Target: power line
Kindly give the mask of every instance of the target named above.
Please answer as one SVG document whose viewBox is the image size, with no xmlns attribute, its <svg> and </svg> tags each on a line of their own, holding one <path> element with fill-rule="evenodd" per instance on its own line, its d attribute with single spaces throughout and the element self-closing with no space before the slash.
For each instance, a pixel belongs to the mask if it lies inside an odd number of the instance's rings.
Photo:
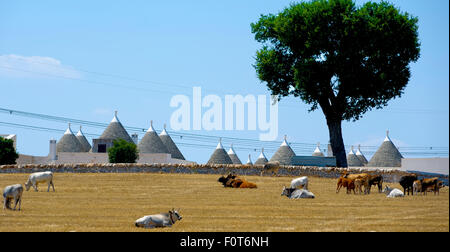
<svg viewBox="0 0 450 252">
<path fill-rule="evenodd" d="M 0 125 L 7 126 L 11 126 L 15 128 L 22 128 L 26 129 L 39 131 L 52 132 L 63 133 L 65 130 L 36 126 L 32 126 L 28 125 L 20 124 L 5 122 L 0 121 Z M 449 152 L 447 151 L 436 151 L 432 152 L 416 151 L 410 151 L 408 152 L 402 152 L 402 155 L 411 156 L 424 156 L 428 155 L 435 156 L 448 156 Z M 187 142 L 174 141 L 177 145 L 182 146 L 189 147 L 197 149 L 206 149 L 210 150 L 215 148 L 215 145 L 202 144 L 186 143 Z M 248 151 L 259 152 L 260 149 L 250 147 L 240 146 L 232 146 L 236 150 Z M 301 154 L 310 155 L 311 153 L 310 151 L 306 151 L 293 148 L 296 155 Z M 272 153 L 276 152 L 277 148 L 264 148 L 265 153 Z M 84 136 L 85 135 L 93 137 L 97 137 L 101 134 L 96 134 L 84 132 Z M 365 154 L 374 154 L 374 151 L 369 151 Z"/>
<path fill-rule="evenodd" d="M 174 141 L 182 146 L 213 149 L 219 138 L 220 137 L 188 133 L 169 132 L 173 137 Z M 258 151 L 263 147 L 265 148 L 265 152 L 272 153 L 278 149 L 280 142 L 272 141 L 263 142 L 258 140 L 241 138 L 221 137 L 224 144 L 234 144 L 234 148 L 239 150 Z M 2 108 L 0 108 L 0 112 L 16 115 L 50 121 L 65 122 L 65 123 L 69 122 L 105 129 L 108 125 L 108 124 L 69 118 L 20 111 Z M 448 155 L 448 147 L 400 147 L 399 150 L 405 155 Z M 42 131 L 63 133 L 65 130 L 19 124 L 4 122 L 0 122 L 0 125 L 10 126 L 15 127 Z M 317 145 L 315 144 L 301 143 L 289 143 L 296 153 L 303 153 L 310 154 L 312 149 Z M 364 153 L 369 155 L 376 152 L 370 150 L 379 147 L 373 146 L 367 146 L 367 148 L 361 146 Z M 127 129 L 131 129 L 131 131 L 141 133 L 146 131 L 144 128 L 124 126 Z M 100 134 L 85 133 L 86 136 L 98 137 Z M 201 143 L 213 143 L 211 144 L 199 144 Z M 189 140 L 190 143 L 183 142 Z"/>
</svg>

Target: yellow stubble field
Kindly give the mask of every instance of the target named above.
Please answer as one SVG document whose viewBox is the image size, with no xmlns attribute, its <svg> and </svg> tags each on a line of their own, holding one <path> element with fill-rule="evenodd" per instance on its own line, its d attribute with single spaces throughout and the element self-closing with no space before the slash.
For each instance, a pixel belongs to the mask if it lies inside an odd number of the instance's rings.
<svg viewBox="0 0 450 252">
<path fill-rule="evenodd" d="M 371 195 L 347 195 L 344 190 L 336 194 L 336 179 L 309 177 L 309 188 L 315 195 L 316 199 L 300 199 L 292 200 L 280 195 L 283 185 L 289 185 L 291 177 L 276 177 L 242 176 L 249 181 L 258 184 L 258 189 L 244 189 L 224 188 L 217 180 L 220 175 L 132 173 L 54 173 L 54 181 L 56 192 L 47 192 L 47 185 L 40 184 L 38 193 L 33 189 L 23 192 L 22 211 L 0 210 L 0 232 L 24 231 L 29 232 L 53 231 L 64 232 L 76 231 L 131 232 L 139 231 L 152 232 L 312 232 L 329 231 L 333 232 L 388 231 L 412 232 L 419 231 L 436 231 L 449 232 L 449 198 L 448 187 L 442 189 L 440 195 L 436 196 L 430 193 L 426 196 L 410 196 L 392 199 L 380 194 L 373 187 Z M 142 216 L 164 212 L 172 208 L 179 208 L 183 219 L 170 228 L 145 229 L 134 227 L 134 221 Z M 1 189 L 8 185 L 25 182 L 29 174 L 0 174 L 0 185 Z M 399 184 L 389 184 L 394 187 L 401 188 Z"/>
</svg>

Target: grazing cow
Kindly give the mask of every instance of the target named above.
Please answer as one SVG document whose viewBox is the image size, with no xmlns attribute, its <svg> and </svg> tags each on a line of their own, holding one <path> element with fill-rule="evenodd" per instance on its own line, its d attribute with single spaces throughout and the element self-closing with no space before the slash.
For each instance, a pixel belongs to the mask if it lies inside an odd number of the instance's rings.
<svg viewBox="0 0 450 252">
<path fill-rule="evenodd" d="M 173 209 L 168 211 L 168 213 L 164 213 L 152 215 L 145 216 L 136 220 L 135 222 L 135 226 L 138 227 L 150 228 L 161 227 L 170 227 L 177 221 L 182 219 L 181 215 L 178 213 L 179 209 L 177 210 Z"/>
<path fill-rule="evenodd" d="M 404 197 L 404 193 L 400 190 L 396 188 L 391 188 L 386 185 L 385 189 L 383 191 L 387 196 L 388 198 L 403 197 Z"/>
<path fill-rule="evenodd" d="M 29 177 L 25 185 L 27 191 L 29 190 L 31 186 L 36 190 L 34 191 L 38 191 L 37 185 L 40 183 L 46 183 L 48 184 L 48 188 L 47 192 L 49 192 L 50 186 L 51 185 L 53 189 L 54 192 L 55 190 L 54 185 L 52 181 L 53 181 L 53 174 L 51 171 L 48 171 L 44 172 L 40 172 L 32 173 Z"/>
<path fill-rule="evenodd" d="M 370 194 L 370 190 L 373 185 L 377 185 L 378 187 L 378 192 L 381 193 L 382 193 L 383 188 L 382 187 L 383 179 L 382 175 L 370 175 L 369 173 L 368 180 L 368 187 L 369 191 L 368 191 Z"/>
<path fill-rule="evenodd" d="M 351 193 L 351 191 L 352 189 L 355 195 L 355 187 L 354 180 L 349 179 L 341 176 L 338 180 L 337 184 L 336 193 L 340 193 L 339 192 L 342 187 L 346 187 L 347 189 L 347 194 Z"/>
<path fill-rule="evenodd" d="M 413 196 L 414 194 L 419 195 L 420 192 L 422 192 L 422 185 L 420 180 L 417 180 L 413 182 Z"/>
<path fill-rule="evenodd" d="M 281 196 L 286 196 L 291 199 L 304 198 L 315 198 L 315 195 L 311 192 L 305 189 L 291 188 L 283 187 L 283 192 L 282 190 Z"/>
<path fill-rule="evenodd" d="M 362 173 L 360 174 L 344 174 L 343 177 L 354 181 L 356 179 L 360 179 L 362 184 L 363 186 L 364 184 L 364 194 L 368 194 L 370 193 L 369 184 L 369 175 L 366 173 Z"/>
<path fill-rule="evenodd" d="M 442 182 L 437 179 L 439 178 L 435 177 L 433 178 L 428 178 L 430 179 L 425 178 L 420 180 L 422 186 L 421 187 L 422 190 L 421 190 L 426 196 L 427 190 L 435 191 L 434 192 L 434 194 L 438 193 L 439 195 L 439 190 L 442 184 Z"/>
<path fill-rule="evenodd" d="M 19 203 L 19 212 L 21 209 L 21 202 L 23 191 L 23 186 L 20 184 L 14 184 L 16 185 L 12 185 L 5 187 L 3 192 L 4 204 L 3 209 L 11 209 L 10 204 L 12 199 L 13 201 L 14 199 L 14 210 L 16 210 L 17 203 Z"/>
<path fill-rule="evenodd" d="M 307 190 L 308 190 L 308 178 L 307 176 L 303 176 L 292 180 L 291 183 L 290 187 L 293 188 L 303 188 Z"/>
<path fill-rule="evenodd" d="M 399 182 L 402 187 L 403 187 L 404 191 L 403 193 L 406 195 L 406 192 L 409 196 L 409 193 L 413 194 L 413 185 L 414 181 L 418 180 L 417 175 L 415 174 L 410 174 L 408 175 L 402 176 Z"/>
</svg>

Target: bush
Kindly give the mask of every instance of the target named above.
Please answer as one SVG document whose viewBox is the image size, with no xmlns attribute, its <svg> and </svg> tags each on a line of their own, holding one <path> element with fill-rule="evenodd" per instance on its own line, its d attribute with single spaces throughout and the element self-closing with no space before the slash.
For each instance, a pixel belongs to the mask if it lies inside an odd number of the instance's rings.
<svg viewBox="0 0 450 252">
<path fill-rule="evenodd" d="M 0 165 L 11 164 L 16 164 L 16 160 L 19 156 L 15 149 L 13 143 L 14 145 L 13 140 L 0 137 Z"/>
<path fill-rule="evenodd" d="M 137 146 L 133 143 L 128 142 L 122 139 L 118 139 L 113 141 L 113 147 L 109 148 L 108 151 L 109 162 L 112 163 L 136 163 L 136 160 L 139 158 Z"/>
</svg>

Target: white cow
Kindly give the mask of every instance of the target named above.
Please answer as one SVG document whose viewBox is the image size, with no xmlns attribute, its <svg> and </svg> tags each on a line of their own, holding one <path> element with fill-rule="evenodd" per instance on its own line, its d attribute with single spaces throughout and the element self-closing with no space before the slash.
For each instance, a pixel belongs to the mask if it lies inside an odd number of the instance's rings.
<svg viewBox="0 0 450 252">
<path fill-rule="evenodd" d="M 32 173 L 29 177 L 25 185 L 27 192 L 30 188 L 30 186 L 34 186 L 32 187 L 36 190 L 34 191 L 38 191 L 37 185 L 39 184 L 37 183 L 48 183 L 48 188 L 47 192 L 49 192 L 50 186 L 51 185 L 53 189 L 54 192 L 55 190 L 54 185 L 52 181 L 53 179 L 53 174 L 51 171 L 48 171 L 44 172 L 40 172 Z"/>
<path fill-rule="evenodd" d="M 315 198 L 315 195 L 311 192 L 305 189 L 291 188 L 283 187 L 283 192 L 282 190 L 281 196 L 286 196 L 291 199 L 306 198 Z"/>
<path fill-rule="evenodd" d="M 181 220 L 182 218 L 180 214 L 178 213 L 179 209 L 177 210 L 173 209 L 168 211 L 168 213 L 166 213 L 151 215 L 145 216 L 136 220 L 135 222 L 135 226 L 138 227 L 150 228 L 161 227 L 171 227 L 177 220 Z"/>
<path fill-rule="evenodd" d="M 383 191 L 387 196 L 388 198 L 403 197 L 404 197 L 404 193 L 400 190 L 396 188 L 391 188 L 386 185 L 385 189 Z"/>
<path fill-rule="evenodd" d="M 308 190 L 308 180 L 307 176 L 303 176 L 292 180 L 291 183 L 291 188 L 299 188 L 303 187 L 304 189 Z"/>
<path fill-rule="evenodd" d="M 16 185 L 11 185 L 4 188 L 3 195 L 4 201 L 4 205 L 3 209 L 11 209 L 10 206 L 11 199 L 12 201 L 13 199 L 15 203 L 14 207 L 14 210 L 16 210 L 17 203 L 19 203 L 19 210 L 18 208 L 19 212 L 21 208 L 21 202 L 23 190 L 23 186 L 20 184 L 14 184 Z"/>
</svg>

